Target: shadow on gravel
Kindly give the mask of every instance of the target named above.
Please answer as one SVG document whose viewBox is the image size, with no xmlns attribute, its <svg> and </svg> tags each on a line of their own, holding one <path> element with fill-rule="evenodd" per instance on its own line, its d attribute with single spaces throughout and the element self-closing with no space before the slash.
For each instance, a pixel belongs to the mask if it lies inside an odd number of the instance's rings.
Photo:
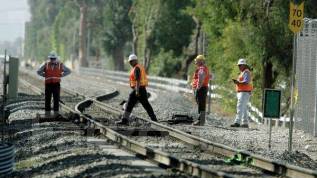
<svg viewBox="0 0 317 178">
<path fill-rule="evenodd" d="M 40 166 L 25 170 L 17 171 L 12 174 L 12 176 L 18 176 L 23 175 L 23 177 L 35 176 L 41 174 L 45 174 L 54 173 L 63 170 L 78 166 L 85 165 L 87 165 L 101 161 L 106 160 L 117 159 L 115 160 L 121 159 L 119 160 L 127 161 L 135 158 L 128 156 L 123 156 L 105 155 L 97 153 L 98 154 L 93 154 L 75 155 L 71 155 L 62 159 L 53 161 L 48 163 L 46 163 Z"/>
<path fill-rule="evenodd" d="M 263 175 L 263 173 L 251 173 L 248 171 L 244 171 L 238 170 L 236 171 L 223 171 L 226 173 L 233 175 L 234 177 L 236 176 L 251 177 L 262 177 Z"/>
<path fill-rule="evenodd" d="M 64 132 L 67 134 L 72 133 L 75 135 L 80 135 L 84 133 L 80 127 L 66 127 L 68 126 L 62 127 L 58 127 L 54 125 L 47 126 L 43 126 L 35 125 L 36 123 L 20 121 L 16 121 L 21 123 L 19 124 L 12 124 L 7 127 L 4 131 L 9 134 L 11 135 L 11 140 L 16 143 L 19 144 L 19 142 L 23 142 L 26 140 L 30 140 L 30 137 L 33 136 L 43 135 L 43 133 L 50 132 Z M 0 129 L 4 129 L 1 126 Z"/>
<path fill-rule="evenodd" d="M 20 126 L 18 125 L 24 126 L 28 126 L 32 127 L 36 126 L 33 124 L 37 124 L 39 123 L 38 119 L 34 118 L 30 118 L 32 119 L 15 120 L 10 120 L 10 124 L 13 125 Z M 25 129 L 27 129 L 26 127 Z"/>
<path fill-rule="evenodd" d="M 44 96 L 38 95 L 33 95 L 26 93 L 22 92 L 18 92 L 18 96 L 23 97 L 37 98 L 44 98 Z"/>
<path fill-rule="evenodd" d="M 51 144 L 43 146 L 43 143 L 39 143 L 38 144 L 39 148 L 41 144 L 42 144 L 42 148 L 37 149 L 37 151 L 35 151 L 35 149 L 31 147 L 29 148 L 31 149 L 24 149 L 22 153 L 21 154 L 19 150 L 17 150 L 16 157 L 18 160 L 22 158 L 27 159 L 30 157 L 33 157 L 38 155 L 43 154 L 49 153 L 55 151 L 63 151 L 70 150 L 70 149 L 82 147 L 83 148 L 87 148 L 89 147 L 85 141 L 71 140 L 72 141 L 68 141 L 62 142 L 58 144 L 54 144 L 54 143 L 52 140 Z"/>
<path fill-rule="evenodd" d="M 34 119 L 16 120 L 10 120 L 10 124 L 7 126 L 5 128 L 13 130 L 18 134 L 40 130 L 47 129 L 57 129 L 67 127 L 70 127 L 65 124 L 68 124 L 69 126 L 69 122 L 47 122 L 39 123 L 38 119 Z M 74 125 L 72 128 L 76 128 Z M 79 128 L 76 130 L 79 130 L 80 127 L 76 127 Z M 2 130 L 3 128 L 4 127 L 0 127 Z"/>
<path fill-rule="evenodd" d="M 15 139 L 18 139 L 18 143 L 20 141 L 29 140 L 30 142 L 30 137 L 38 137 L 44 134 L 48 134 L 46 135 L 49 136 L 58 133 L 59 136 L 63 135 L 64 137 L 63 133 L 65 133 L 65 136 L 72 134 L 75 136 L 79 136 L 85 132 L 80 132 L 81 130 L 79 129 L 75 130 L 77 129 L 70 130 L 72 129 L 65 129 L 59 128 L 61 129 L 54 128 L 50 128 L 44 127 L 46 128 L 35 128 L 28 130 L 17 132 L 14 136 Z M 46 140 L 48 139 L 42 138 Z M 40 139 L 39 141 L 41 141 Z"/>
<path fill-rule="evenodd" d="M 222 160 L 202 160 L 188 159 L 188 160 L 199 164 L 206 165 L 227 165 L 227 163 L 226 163 Z"/>
<path fill-rule="evenodd" d="M 17 132 L 14 136 L 14 138 L 18 140 L 17 143 L 20 142 L 22 142 L 26 140 L 30 141 L 30 137 L 36 137 L 44 134 L 42 133 L 45 132 L 52 132 L 52 134 L 61 133 L 61 134 L 65 133 L 65 136 L 70 135 L 79 135 L 85 133 L 83 132 L 81 133 L 77 131 L 81 131 L 79 129 L 75 130 L 65 129 L 58 129 L 51 127 L 53 128 L 49 128 L 45 127 L 47 128 L 36 128 L 36 129 Z M 38 141 L 40 141 L 39 139 Z M 53 133 L 54 132 L 56 133 Z"/>
<path fill-rule="evenodd" d="M 138 174 L 136 173 L 143 174 L 150 173 L 150 172 L 143 169 L 146 167 L 142 166 L 134 166 L 125 164 L 111 163 L 113 164 L 104 165 L 100 165 L 89 168 L 79 173 L 72 177 L 106 177 L 122 175 L 134 173 L 132 174 Z"/>
<path fill-rule="evenodd" d="M 190 159 L 188 160 L 199 164 L 200 164 L 208 166 L 209 165 L 218 165 L 222 166 L 225 165 L 230 166 L 222 160 L 198 160 Z M 223 171 L 229 174 L 233 174 L 234 176 L 237 175 L 241 175 L 247 177 L 260 177 L 264 175 L 261 173 L 251 173 L 247 171 Z M 236 165 L 231 165 L 234 166 Z M 238 164 L 237 166 L 239 166 Z"/>
<path fill-rule="evenodd" d="M 317 160 L 314 160 L 309 157 L 309 156 L 304 153 L 297 151 L 290 152 L 288 151 L 284 151 L 283 153 L 278 156 L 277 156 L 276 160 L 281 160 L 289 164 L 293 164 L 294 165 L 299 166 L 310 169 L 315 170 L 317 169 Z"/>
</svg>

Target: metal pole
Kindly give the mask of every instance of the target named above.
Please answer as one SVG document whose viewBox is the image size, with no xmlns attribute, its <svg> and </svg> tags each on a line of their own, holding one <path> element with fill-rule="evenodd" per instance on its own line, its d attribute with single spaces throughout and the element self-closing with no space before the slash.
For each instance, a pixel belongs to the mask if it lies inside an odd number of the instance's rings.
<svg viewBox="0 0 317 178">
<path fill-rule="evenodd" d="M 206 55 L 205 52 L 205 34 L 206 33 L 202 32 L 202 52 L 205 56 Z"/>
<path fill-rule="evenodd" d="M 88 29 L 87 38 L 86 53 L 87 57 L 86 55 L 86 58 L 89 64 L 91 64 L 90 57 L 89 59 L 90 55 L 90 37 L 91 33 L 90 30 L 90 26 Z"/>
<path fill-rule="evenodd" d="M 291 95 L 290 112 L 289 135 L 288 147 L 288 151 L 292 151 L 292 140 L 293 126 L 294 108 L 294 100 L 293 102 L 294 95 L 295 81 L 296 63 L 296 43 L 297 33 L 294 33 L 293 40 L 293 50 L 292 67 L 291 85 Z"/>
<path fill-rule="evenodd" d="M 4 132 L 5 116 L 5 111 L 6 95 L 6 81 L 7 83 L 6 78 L 6 53 L 7 53 L 5 49 L 4 61 L 3 64 L 4 67 L 3 72 L 3 94 L 2 109 L 2 119 L 1 117 L 2 121 L 1 123 L 2 129 L 2 135 L 1 139 L 3 143 L 4 141 Z"/>
<path fill-rule="evenodd" d="M 5 49 L 4 61 L 4 65 L 3 78 L 3 97 L 4 95 L 3 100 L 5 104 L 6 101 L 6 92 L 7 94 L 6 87 L 7 80 L 6 71 L 6 53 L 7 53 Z"/>
<path fill-rule="evenodd" d="M 269 142 L 268 147 L 270 151 L 271 149 L 271 142 L 272 128 L 272 118 L 268 118 L 269 120 Z"/>
<path fill-rule="evenodd" d="M 211 77 L 209 80 L 209 84 L 208 91 L 209 95 L 207 95 L 208 97 L 208 105 L 207 114 L 210 114 L 211 106 L 211 90 L 212 92 L 211 88 L 212 82 L 211 81 Z"/>
</svg>

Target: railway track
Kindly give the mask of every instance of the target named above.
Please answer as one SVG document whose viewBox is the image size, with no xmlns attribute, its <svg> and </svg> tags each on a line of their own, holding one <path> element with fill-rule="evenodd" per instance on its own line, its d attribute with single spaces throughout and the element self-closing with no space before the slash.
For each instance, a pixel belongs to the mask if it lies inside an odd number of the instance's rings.
<svg viewBox="0 0 317 178">
<path fill-rule="evenodd" d="M 255 155 L 253 155 L 245 151 L 237 150 L 230 148 L 220 144 L 210 142 L 210 141 L 203 139 L 197 137 L 158 123 L 149 120 L 134 116 L 134 121 L 132 121 L 131 125 L 140 127 L 140 124 L 142 127 L 142 121 L 146 122 L 151 124 L 151 128 L 167 132 L 170 136 L 195 147 L 195 148 L 199 148 L 199 151 L 215 154 L 233 158 L 234 157 L 240 159 L 240 163 L 242 162 L 247 165 L 265 171 L 281 176 L 292 177 L 316 177 L 316 171 L 305 169 L 298 167 L 287 165 L 280 163 Z M 110 112 L 117 114 L 117 115 L 121 113 L 119 109 L 112 107 L 101 102 L 93 99 L 89 99 L 88 101 L 95 103 L 96 106 Z M 107 123 L 108 125 L 112 125 L 113 117 Z M 255 175 L 260 177 L 264 177 L 264 175 Z M 247 175 L 249 173 L 243 172 Z M 148 139 L 145 141 L 149 141 Z M 145 142 L 144 140 L 141 142 Z"/>
<path fill-rule="evenodd" d="M 316 177 L 316 171 L 314 171 L 293 166 L 283 164 L 266 159 L 256 155 L 253 155 L 247 152 L 233 149 L 219 144 L 213 143 L 207 140 L 201 139 L 191 135 L 158 123 L 153 122 L 139 117 L 135 117 L 134 122 L 137 124 L 131 123 L 135 126 L 140 126 L 144 125 L 153 129 L 157 129 L 161 132 L 167 132 L 170 138 L 166 139 L 171 141 L 180 140 L 186 144 L 182 145 L 181 148 L 187 149 L 186 145 L 190 145 L 193 147 L 198 148 L 198 151 L 206 153 L 211 153 L 228 157 L 238 157 L 243 162 L 250 166 L 283 176 L 292 177 Z M 160 164 L 164 164 L 167 166 L 174 167 L 191 174 L 203 177 L 214 176 L 227 176 L 225 173 L 210 173 L 210 169 L 208 172 L 208 167 L 199 165 L 200 164 L 185 161 L 180 163 L 176 158 L 171 159 L 171 158 L 158 159 L 163 156 L 153 150 L 157 149 L 157 145 L 153 147 L 153 144 L 149 144 L 145 147 L 135 144 L 145 138 L 140 137 L 134 140 L 130 140 L 136 137 L 127 137 L 119 134 L 113 130 L 113 120 L 121 114 L 121 110 L 108 105 L 93 98 L 86 98 L 87 100 L 77 105 L 76 107 L 86 108 L 88 105 L 92 105 L 96 108 L 99 108 L 98 113 L 102 110 L 113 115 L 112 118 L 102 118 L 102 116 L 92 116 L 92 118 L 98 118 L 97 121 L 89 118 L 84 119 L 90 122 L 90 127 L 97 129 L 101 133 L 117 142 L 128 149 L 142 155 L 147 158 L 157 159 L 156 161 L 161 162 Z M 90 112 L 86 109 L 84 113 L 93 115 L 94 111 L 95 110 L 90 108 Z M 167 148 L 165 151 L 172 153 L 173 148 Z M 150 143 L 153 138 L 145 140 Z M 255 176 L 263 176 L 258 174 Z M 155 155 L 160 155 L 156 158 Z M 76 112 L 83 112 L 79 110 Z M 108 127 L 104 126 L 106 123 Z M 70 93 L 72 91 L 66 91 Z M 80 95 L 78 92 L 76 95 Z M 153 142 L 155 144 L 155 138 Z M 197 162 L 203 162 L 202 160 Z M 244 174 L 248 174 L 245 171 Z"/>
<path fill-rule="evenodd" d="M 87 128 L 87 134 L 92 128 L 97 129 L 98 127 L 98 132 L 102 134 L 111 140 L 115 141 L 128 150 L 133 152 L 142 157 L 153 161 L 157 163 L 163 167 L 167 167 L 176 168 L 175 165 L 181 166 L 183 171 L 191 174 L 192 175 L 205 175 L 202 177 L 232 177 L 220 171 L 214 171 L 198 164 L 192 163 L 194 162 L 184 160 L 180 160 L 165 153 L 161 151 L 155 150 L 152 149 L 132 140 L 108 127 L 107 127 L 93 119 L 82 114 L 81 115 L 82 121 L 88 123 L 89 128 Z M 67 102 L 66 105 L 62 104 L 63 111 L 74 112 L 70 107 L 66 106 Z M 28 84 L 28 88 L 34 88 L 34 91 L 41 91 L 38 87 Z M 80 105 L 88 103 L 86 102 L 81 102 L 75 107 L 80 109 Z M 64 90 L 65 93 L 71 93 L 70 91 Z M 113 96 L 113 93 L 109 94 Z M 153 157 L 149 156 L 152 155 Z M 90 100 L 85 100 L 88 101 Z"/>
</svg>

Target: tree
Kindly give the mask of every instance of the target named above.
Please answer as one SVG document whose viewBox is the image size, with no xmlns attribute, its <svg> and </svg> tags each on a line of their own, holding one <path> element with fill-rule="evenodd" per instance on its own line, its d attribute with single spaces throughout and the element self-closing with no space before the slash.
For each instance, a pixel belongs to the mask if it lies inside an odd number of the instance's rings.
<svg viewBox="0 0 317 178">
<path fill-rule="evenodd" d="M 193 16 L 193 20 L 194 18 L 196 29 L 195 27 L 194 33 L 192 36 L 191 42 L 189 46 L 187 47 L 185 52 L 186 56 L 182 64 L 182 68 L 181 69 L 182 73 L 182 77 L 183 79 L 187 79 L 188 72 L 190 64 L 192 63 L 198 54 L 199 49 L 200 47 L 199 40 L 201 37 L 201 32 L 202 24 L 197 18 Z"/>
<path fill-rule="evenodd" d="M 26 40 L 25 51 L 29 58 L 36 59 L 42 61 L 45 59 L 49 51 L 53 49 L 50 43 L 50 39 L 51 27 L 60 8 L 56 5 L 61 1 L 55 1 L 27 0 L 30 5 L 30 10 L 32 15 L 31 22 L 26 24 L 26 31 L 27 29 L 26 35 L 30 35 L 25 37 Z"/>
<path fill-rule="evenodd" d="M 87 34 L 87 23 L 86 19 L 88 6 L 87 7 L 86 1 L 82 0 L 77 0 L 77 3 L 79 7 L 80 11 L 80 18 L 79 35 L 79 60 L 80 66 L 84 67 L 88 67 L 89 63 L 88 62 L 86 51 L 87 39 L 86 40 Z"/>
<path fill-rule="evenodd" d="M 161 48 L 166 51 L 173 51 L 175 56 L 180 56 L 183 52 L 183 48 L 188 46 L 190 42 L 190 38 L 192 34 L 195 27 L 195 23 L 192 17 L 185 13 L 185 9 L 192 5 L 191 0 L 181 0 L 183 1 L 175 0 L 163 0 L 161 4 L 160 12 L 157 20 L 155 24 L 155 28 L 153 31 L 153 37 L 154 41 L 153 46 L 153 50 L 154 54 L 158 54 Z"/>
<path fill-rule="evenodd" d="M 162 59 L 160 55 L 165 56 L 168 54 L 172 55 L 169 59 L 174 60 L 183 54 L 183 49 L 189 45 L 191 35 L 195 26 L 193 18 L 185 12 L 185 9 L 192 4 L 190 0 L 185 0 L 181 1 L 175 0 L 146 0 L 148 1 L 138 0 L 133 2 L 133 7 L 130 13 L 130 17 L 133 24 L 133 48 L 140 56 L 144 58 L 143 62 L 147 70 L 150 68 L 150 65 L 156 63 L 152 58 L 160 58 Z M 178 66 L 180 62 L 166 61 L 166 58 L 164 64 L 168 65 L 172 64 Z M 166 67 L 162 65 L 162 68 L 168 68 L 173 66 Z M 178 71 L 173 70 L 176 74 Z"/>
<path fill-rule="evenodd" d="M 133 27 L 134 31 L 133 35 L 134 43 L 133 42 L 134 47 L 132 48 L 136 49 L 137 55 L 138 53 L 139 58 L 143 58 L 143 64 L 147 71 L 149 68 L 150 62 L 152 54 L 152 48 L 154 41 L 154 36 L 153 38 L 155 27 L 156 29 L 156 22 L 158 21 L 161 8 L 162 0 L 134 0 L 132 8 L 130 12 L 130 16 L 132 19 Z"/>
<path fill-rule="evenodd" d="M 79 37 L 80 41 L 79 52 L 79 57 L 80 65 L 84 67 L 88 67 L 88 61 L 86 51 L 86 46 L 87 42 L 86 38 L 87 36 L 86 27 L 87 29 L 86 21 L 87 5 L 85 3 L 81 3 L 80 6 L 80 20 Z"/>
<path fill-rule="evenodd" d="M 239 58 L 246 58 L 248 62 L 252 66 L 255 89 L 254 98 L 261 98 L 262 90 L 263 87 L 274 87 L 278 75 L 289 70 L 289 66 L 285 65 L 290 59 L 290 50 L 287 50 L 291 42 L 289 37 L 290 33 L 287 30 L 287 24 L 281 21 L 287 21 L 287 11 L 288 7 L 285 2 L 279 1 L 274 2 L 264 1 L 256 2 L 249 0 L 230 1 L 230 0 L 219 1 L 213 0 L 196 0 L 195 8 L 189 9 L 189 13 L 198 19 L 202 24 L 202 29 L 208 37 L 207 65 L 211 66 L 216 76 L 217 81 L 220 85 L 228 87 L 233 87 L 232 83 L 229 83 L 230 78 L 236 77 L 237 70 L 236 63 Z M 233 101 L 229 104 L 233 107 Z M 227 97 L 225 101 L 230 101 Z M 258 99 L 256 104 L 260 104 Z"/>
<path fill-rule="evenodd" d="M 124 70 L 124 54 L 123 52 L 125 48 L 126 44 L 131 38 L 132 34 L 131 29 L 131 22 L 128 15 L 130 9 L 132 4 L 132 0 L 110 0 L 108 4 L 105 6 L 104 13 L 103 18 L 104 16 L 103 23 L 104 28 L 103 35 L 103 44 L 105 51 L 111 54 L 114 64 L 115 70 Z"/>
</svg>

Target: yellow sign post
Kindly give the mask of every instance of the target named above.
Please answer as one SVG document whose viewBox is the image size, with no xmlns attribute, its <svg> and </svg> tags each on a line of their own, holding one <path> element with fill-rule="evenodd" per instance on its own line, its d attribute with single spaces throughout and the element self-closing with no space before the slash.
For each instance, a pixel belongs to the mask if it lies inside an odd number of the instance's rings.
<svg viewBox="0 0 317 178">
<path fill-rule="evenodd" d="M 298 5 L 298 4 L 291 1 L 290 4 L 289 23 L 288 25 L 291 31 L 294 33 L 293 38 L 293 47 L 292 70 L 291 89 L 290 117 L 289 126 L 289 134 L 288 151 L 292 151 L 292 140 L 293 124 L 294 110 L 295 112 L 294 105 L 294 95 L 295 81 L 296 53 L 296 49 L 297 43 L 296 39 L 297 37 L 297 33 L 301 31 L 304 25 L 304 20 L 303 22 L 304 14 L 304 2 Z"/>
<path fill-rule="evenodd" d="M 304 2 L 303 2 L 299 5 L 295 4 L 292 2 L 290 2 L 290 7 L 289 22 L 288 27 L 289 25 L 290 30 L 294 33 L 300 32 L 303 27 L 304 23 L 303 24 L 304 12 Z"/>
</svg>

